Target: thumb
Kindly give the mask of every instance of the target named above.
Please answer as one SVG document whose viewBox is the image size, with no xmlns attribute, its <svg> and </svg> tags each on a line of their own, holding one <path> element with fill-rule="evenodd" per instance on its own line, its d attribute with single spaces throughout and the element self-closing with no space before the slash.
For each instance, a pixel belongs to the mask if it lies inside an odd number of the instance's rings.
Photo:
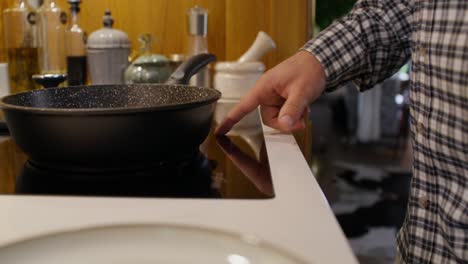
<svg viewBox="0 0 468 264">
<path fill-rule="evenodd" d="M 298 122 L 301 118 L 309 103 L 307 97 L 300 92 L 300 89 L 292 89 L 281 109 L 278 116 L 279 125 L 286 131 L 290 131 L 297 127 L 298 127 Z"/>
</svg>

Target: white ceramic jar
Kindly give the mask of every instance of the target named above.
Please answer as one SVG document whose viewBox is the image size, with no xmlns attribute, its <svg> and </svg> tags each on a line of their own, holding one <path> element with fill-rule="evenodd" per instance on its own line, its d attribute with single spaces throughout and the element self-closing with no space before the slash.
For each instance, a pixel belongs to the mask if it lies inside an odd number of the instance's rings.
<svg viewBox="0 0 468 264">
<path fill-rule="evenodd" d="M 113 20 L 109 11 L 106 11 L 103 21 L 104 27 L 94 32 L 89 36 L 87 46 L 88 65 L 92 84 L 124 84 L 124 72 L 128 65 L 129 64 L 128 59 L 130 52 L 130 42 L 126 33 L 122 31 L 112 28 Z"/>
<path fill-rule="evenodd" d="M 263 73 L 265 69 L 265 65 L 261 62 L 255 61 L 257 62 L 221 62 L 216 64 L 215 68 L 216 72 L 214 78 L 214 87 L 222 93 L 222 97 L 218 102 L 215 114 L 215 122 L 219 124 L 228 113 L 250 89 L 253 86 Z M 256 113 L 251 113 L 245 117 L 234 127 L 233 132 L 238 132 L 241 130 L 255 130 L 261 128 L 261 121 Z"/>
<path fill-rule="evenodd" d="M 264 64 L 261 62 L 218 62 L 215 67 L 216 72 L 214 78 L 214 87 L 222 93 L 222 99 L 231 99 L 238 100 L 250 89 L 264 72 L 265 68 Z"/>
</svg>

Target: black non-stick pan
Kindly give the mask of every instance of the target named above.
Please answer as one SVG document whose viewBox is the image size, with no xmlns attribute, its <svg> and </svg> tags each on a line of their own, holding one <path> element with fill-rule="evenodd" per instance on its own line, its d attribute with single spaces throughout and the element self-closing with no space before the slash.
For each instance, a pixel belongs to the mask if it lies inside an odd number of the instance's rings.
<svg viewBox="0 0 468 264">
<path fill-rule="evenodd" d="M 215 60 L 215 56 L 210 54 L 201 54 L 191 58 L 179 67 L 171 76 L 166 84 L 77 86 L 65 88 L 52 88 L 21 93 L 8 96 L 0 99 L 0 106 L 4 112 L 11 135 L 20 148 L 35 162 L 52 166 L 103 167 L 123 167 L 181 157 L 195 152 L 208 134 L 216 102 L 220 97 L 220 92 L 210 88 L 188 86 L 184 85 L 201 68 Z"/>
</svg>

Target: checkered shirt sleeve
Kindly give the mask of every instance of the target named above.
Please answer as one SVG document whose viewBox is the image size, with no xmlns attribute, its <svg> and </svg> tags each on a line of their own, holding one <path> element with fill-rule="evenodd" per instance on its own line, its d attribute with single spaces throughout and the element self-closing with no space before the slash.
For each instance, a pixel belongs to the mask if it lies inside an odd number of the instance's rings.
<svg viewBox="0 0 468 264">
<path fill-rule="evenodd" d="M 327 90 L 331 90 L 351 80 L 363 91 L 374 86 L 399 69 L 403 64 L 409 60 L 410 52 L 410 24 L 411 8 L 408 1 L 402 0 L 387 1 L 377 0 L 363 0 L 356 3 L 351 13 L 335 22 L 315 38 L 307 43 L 303 48 L 313 54 L 321 63 L 324 67 L 327 78 Z"/>
</svg>

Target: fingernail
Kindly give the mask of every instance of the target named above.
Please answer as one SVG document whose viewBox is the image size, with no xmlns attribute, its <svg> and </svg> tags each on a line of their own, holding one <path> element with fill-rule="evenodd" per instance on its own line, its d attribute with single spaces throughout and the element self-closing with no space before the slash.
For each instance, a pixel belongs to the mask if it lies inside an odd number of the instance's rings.
<svg viewBox="0 0 468 264">
<path fill-rule="evenodd" d="M 279 121 L 280 123 L 289 127 L 293 126 L 294 122 L 290 115 L 285 115 L 281 117 Z"/>
</svg>

